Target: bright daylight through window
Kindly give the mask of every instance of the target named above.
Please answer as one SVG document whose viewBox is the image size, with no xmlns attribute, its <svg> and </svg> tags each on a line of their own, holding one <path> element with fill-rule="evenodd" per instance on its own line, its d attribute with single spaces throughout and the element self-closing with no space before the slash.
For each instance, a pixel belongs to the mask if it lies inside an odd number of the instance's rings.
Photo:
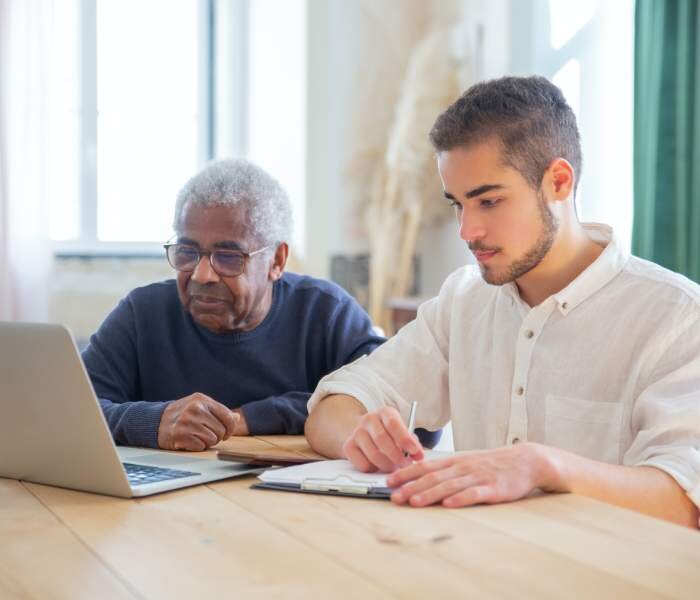
<svg viewBox="0 0 700 600">
<path fill-rule="evenodd" d="M 181 186 L 210 159 L 243 155 L 273 173 L 289 193 L 295 216 L 295 252 L 302 256 L 304 227 L 306 0 L 176 0 L 64 0 L 54 22 L 52 129 L 51 236 L 59 254 L 162 254 L 161 244 L 171 235 L 171 218 L 176 195 Z M 279 90 L 284 90 L 284 103 L 279 103 Z"/>
<path fill-rule="evenodd" d="M 200 2 L 196 0 L 148 0 L 103 0 L 96 2 L 74 1 L 65 3 L 65 10 L 57 11 L 54 35 L 56 50 L 53 67 L 55 103 L 52 134 L 53 172 L 51 207 L 51 234 L 53 239 L 89 251 L 102 242 L 163 242 L 170 234 L 170 216 L 178 189 L 202 162 L 200 137 L 203 124 L 203 114 L 199 95 L 201 74 Z"/>
</svg>

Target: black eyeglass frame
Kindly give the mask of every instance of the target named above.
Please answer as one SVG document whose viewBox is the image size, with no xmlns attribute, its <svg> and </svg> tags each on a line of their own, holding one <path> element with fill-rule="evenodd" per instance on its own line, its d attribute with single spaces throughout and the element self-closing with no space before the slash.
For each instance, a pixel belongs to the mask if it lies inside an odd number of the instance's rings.
<svg viewBox="0 0 700 600">
<path fill-rule="evenodd" d="M 246 252 L 236 249 L 219 248 L 211 251 L 204 251 L 196 247 L 189 244 L 174 242 L 176 243 L 167 243 L 163 245 L 166 253 L 166 258 L 170 266 L 177 271 L 189 273 L 194 271 L 202 260 L 202 257 L 207 256 L 211 267 L 220 277 L 237 277 L 244 273 L 250 258 L 267 250 L 274 247 L 274 244 L 266 246 L 252 252 Z M 241 255 L 244 259 L 240 270 L 237 274 L 221 273 L 214 263 L 213 256 L 218 252 L 230 253 Z M 188 247 L 197 253 L 196 261 L 193 261 L 192 268 L 180 268 L 175 266 L 171 260 L 169 248 L 178 246 Z"/>
</svg>

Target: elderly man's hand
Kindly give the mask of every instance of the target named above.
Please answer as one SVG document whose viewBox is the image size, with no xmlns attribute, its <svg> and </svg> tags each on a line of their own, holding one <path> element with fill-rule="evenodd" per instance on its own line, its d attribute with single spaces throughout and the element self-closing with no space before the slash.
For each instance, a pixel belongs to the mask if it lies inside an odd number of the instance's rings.
<svg viewBox="0 0 700 600">
<path fill-rule="evenodd" d="M 220 403 L 201 393 L 196 393 L 170 403 L 163 412 L 158 432 L 158 444 L 161 448 L 171 450 L 181 450 L 202 451 L 233 435 L 240 435 L 240 423 L 242 416 Z"/>
<path fill-rule="evenodd" d="M 448 458 L 419 462 L 394 472 L 387 480 L 389 486 L 396 489 L 390 498 L 397 504 L 407 503 L 417 507 L 440 503 L 447 507 L 460 507 L 483 503 L 497 503 L 513 501 L 526 496 L 539 487 L 554 492 L 558 486 L 556 472 L 548 458 L 547 447 L 531 443 L 523 443 L 513 446 L 487 451 L 463 453 Z"/>
<path fill-rule="evenodd" d="M 246 436 L 250 435 L 246 420 L 245 415 L 241 409 L 239 408 L 233 410 L 234 413 L 240 417 L 236 422 L 234 431 L 232 435 L 237 436 Z"/>
</svg>

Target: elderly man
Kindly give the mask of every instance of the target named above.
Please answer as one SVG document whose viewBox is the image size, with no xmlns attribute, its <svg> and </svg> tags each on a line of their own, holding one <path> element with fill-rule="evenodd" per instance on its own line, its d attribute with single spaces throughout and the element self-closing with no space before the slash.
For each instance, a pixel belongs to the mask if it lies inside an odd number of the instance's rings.
<svg viewBox="0 0 700 600">
<path fill-rule="evenodd" d="M 322 376 L 376 348 L 384 340 L 374 335 L 369 317 L 357 303 L 336 284 L 285 272 L 291 229 L 291 206 L 281 186 L 261 169 L 243 160 L 227 160 L 211 164 L 185 184 L 177 199 L 174 222 L 175 241 L 166 245 L 168 261 L 177 272 L 177 278 L 135 289 L 111 313 L 91 339 L 82 356 L 116 443 L 173 449 L 202 450 L 230 436 L 251 434 L 302 433 L 306 416 L 306 401 Z"/>
</svg>

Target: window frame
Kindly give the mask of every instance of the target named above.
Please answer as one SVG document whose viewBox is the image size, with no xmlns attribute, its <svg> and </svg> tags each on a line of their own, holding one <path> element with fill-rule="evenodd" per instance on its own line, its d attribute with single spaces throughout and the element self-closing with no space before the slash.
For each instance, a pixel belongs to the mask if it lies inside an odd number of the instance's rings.
<svg viewBox="0 0 700 600">
<path fill-rule="evenodd" d="M 204 123 L 199 132 L 198 153 L 200 167 L 222 153 L 242 156 L 246 154 L 246 101 L 248 44 L 247 31 L 249 8 L 249 0 L 199 0 L 199 104 Z M 163 244 L 168 240 L 156 242 L 132 242 L 100 241 L 97 236 L 98 209 L 97 182 L 98 157 L 97 146 L 97 0 L 79 0 L 79 53 L 81 116 L 78 164 L 79 180 L 79 237 L 72 240 L 51 240 L 52 252 L 56 258 L 123 257 L 147 258 L 164 256 Z M 216 128 L 220 122 L 224 127 Z"/>
</svg>

